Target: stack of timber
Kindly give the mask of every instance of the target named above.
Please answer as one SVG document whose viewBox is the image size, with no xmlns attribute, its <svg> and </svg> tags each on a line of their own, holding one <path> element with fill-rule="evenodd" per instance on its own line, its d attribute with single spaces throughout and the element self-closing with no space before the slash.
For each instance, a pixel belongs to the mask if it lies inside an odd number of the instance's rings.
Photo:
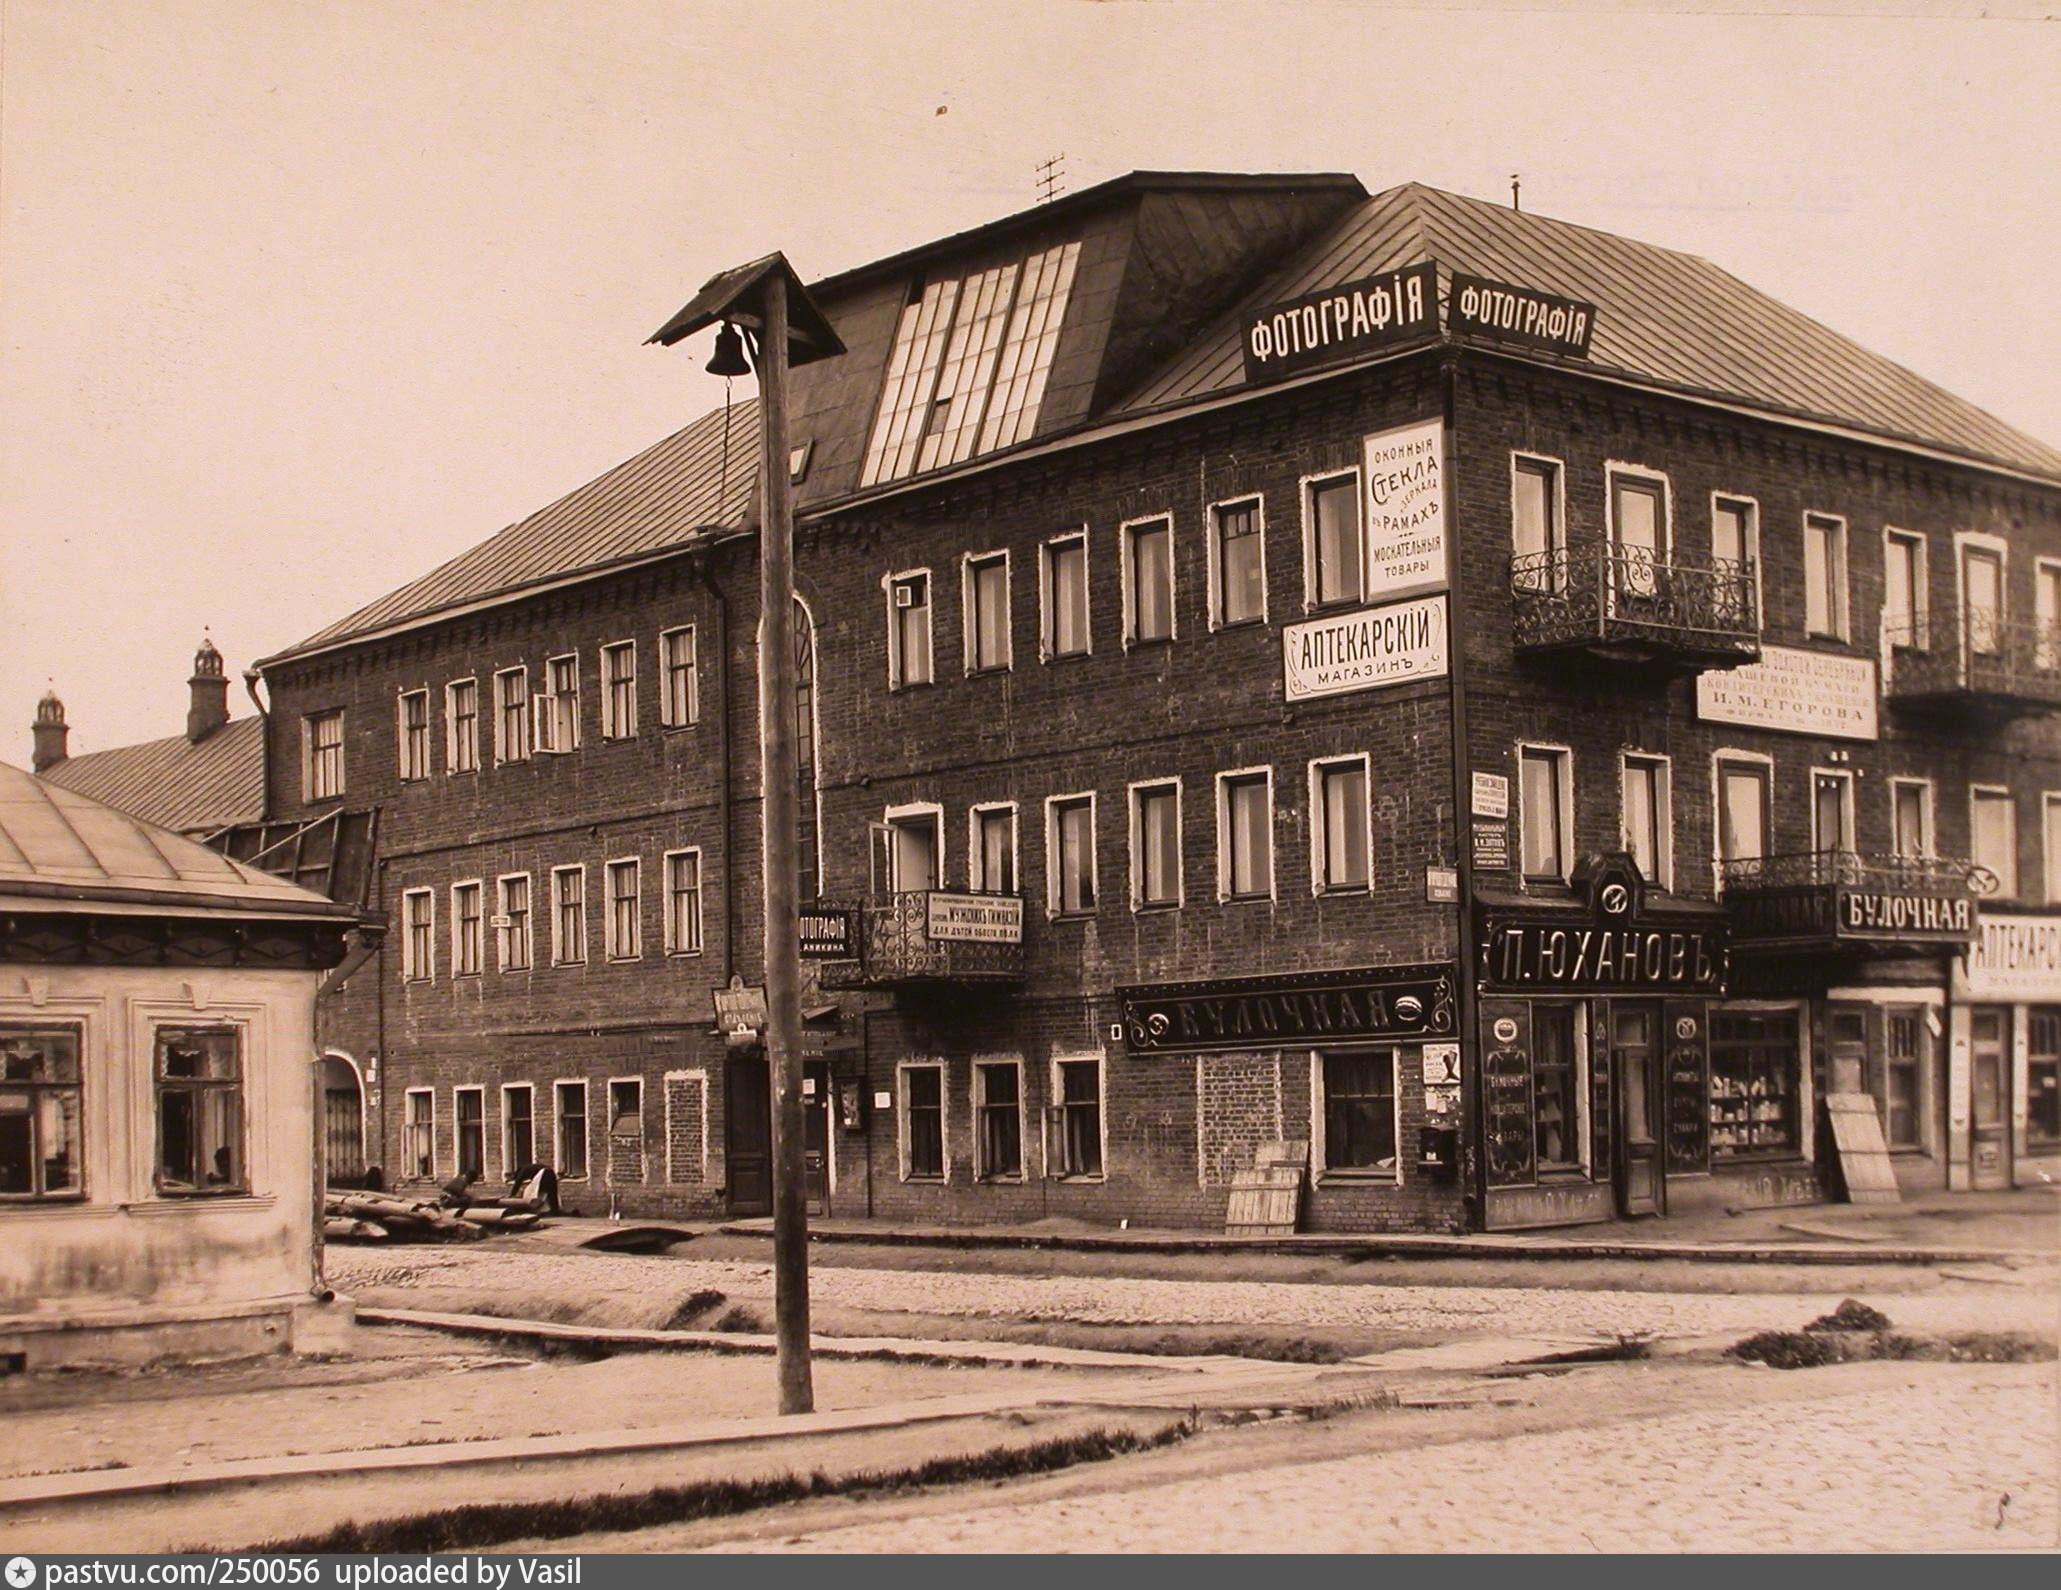
<svg viewBox="0 0 2061 1590">
<path fill-rule="evenodd" d="M 1309 1143 L 1305 1140 L 1273 1140 L 1256 1149 L 1254 1169 L 1233 1173 L 1226 1219 L 1226 1233 L 1233 1235 L 1290 1235 L 1298 1228 L 1302 1190 L 1309 1157 Z"/>
<path fill-rule="evenodd" d="M 1833 1092 L 1826 1096 L 1826 1110 L 1848 1202 L 1856 1204 L 1898 1204 L 1902 1198 L 1875 1099 L 1868 1093 Z"/>
<path fill-rule="evenodd" d="M 324 1239 L 341 1242 L 366 1242 L 395 1240 L 424 1242 L 477 1240 L 492 1231 L 515 1231 L 533 1228 L 542 1218 L 538 1210 L 517 1206 L 513 1200 L 488 1200 L 455 1208 L 436 1201 L 413 1201 L 383 1193 L 331 1190 L 325 1197 Z"/>
</svg>

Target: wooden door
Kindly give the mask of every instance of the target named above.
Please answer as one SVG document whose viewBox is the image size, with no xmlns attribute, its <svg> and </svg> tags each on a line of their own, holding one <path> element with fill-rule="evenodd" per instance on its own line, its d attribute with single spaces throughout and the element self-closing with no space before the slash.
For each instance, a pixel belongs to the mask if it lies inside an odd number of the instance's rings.
<svg viewBox="0 0 2061 1590">
<path fill-rule="evenodd" d="M 823 1061 L 809 1061 L 804 1064 L 803 1118 L 804 1122 L 804 1162 L 807 1208 L 811 1214 L 827 1215 L 829 1211 L 829 1135 L 831 1082 L 829 1064 Z"/>
<path fill-rule="evenodd" d="M 772 1207 L 771 1174 L 771 1101 L 768 1068 L 763 1052 L 731 1055 L 726 1069 L 726 1143 L 728 1210 L 732 1216 L 770 1215 Z"/>
<path fill-rule="evenodd" d="M 1974 1010 L 1971 1015 L 1971 1185 L 1978 1190 L 2008 1189 L 2012 1184 L 2010 1120 L 2009 1012 L 1995 1007 Z"/>
<path fill-rule="evenodd" d="M 1658 1034 L 1659 1006 L 1645 1001 L 1611 1001 L 1608 1020 L 1617 1091 L 1617 1121 L 1616 1188 L 1619 1213 L 1627 1216 L 1665 1213 L 1665 1188 L 1662 1158 L 1664 1085 L 1660 1067 L 1662 1048 Z"/>
</svg>

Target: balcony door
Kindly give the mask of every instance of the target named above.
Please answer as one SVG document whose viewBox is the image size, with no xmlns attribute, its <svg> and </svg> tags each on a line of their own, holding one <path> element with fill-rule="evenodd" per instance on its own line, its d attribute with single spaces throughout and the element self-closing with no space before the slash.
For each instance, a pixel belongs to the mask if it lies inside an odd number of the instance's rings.
<svg viewBox="0 0 2061 1590">
<path fill-rule="evenodd" d="M 1719 856 L 1723 882 L 1739 881 L 1758 875 L 1766 858 L 1769 823 L 1770 770 L 1763 764 L 1744 762 L 1719 763 Z"/>
<path fill-rule="evenodd" d="M 942 886 L 942 816 L 933 809 L 918 813 L 892 814 L 874 830 L 873 883 L 875 895 L 935 890 Z"/>
<path fill-rule="evenodd" d="M 1664 489 L 1659 481 L 1613 475 L 1611 484 L 1612 498 L 1611 527 L 1612 542 L 1613 594 L 1639 605 L 1660 596 L 1661 573 L 1668 556 L 1668 533 Z"/>
<path fill-rule="evenodd" d="M 1835 882 L 1840 880 L 1841 858 L 1855 850 L 1853 780 L 1850 773 L 1817 771 L 1812 774 L 1813 851 L 1816 855 L 1819 882 Z"/>
<path fill-rule="evenodd" d="M 2000 552 L 1970 545 L 1963 548 L 1963 609 L 1962 642 L 1967 658 L 1996 658 L 2003 648 L 2004 590 L 2004 565 Z"/>
</svg>

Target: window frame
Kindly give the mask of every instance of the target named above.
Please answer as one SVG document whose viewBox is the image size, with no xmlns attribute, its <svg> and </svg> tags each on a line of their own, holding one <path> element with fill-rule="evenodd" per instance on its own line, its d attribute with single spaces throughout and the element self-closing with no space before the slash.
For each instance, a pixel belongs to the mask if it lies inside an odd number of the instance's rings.
<svg viewBox="0 0 2061 1590">
<path fill-rule="evenodd" d="M 302 788 L 304 802 L 309 803 L 343 798 L 347 785 L 346 752 L 346 709 L 334 706 L 302 716 L 303 740 Z M 322 729 L 332 723 L 336 730 L 335 745 L 326 747 L 322 742 Z M 334 771 L 333 787 L 322 774 L 332 762 Z M 333 750 L 333 759 L 324 754 Z"/>
<path fill-rule="evenodd" d="M 974 1180 L 978 1183 L 1013 1185 L 1029 1181 L 1027 1095 L 1023 1057 L 1012 1054 L 973 1055 L 971 1062 L 971 1101 L 973 1132 Z M 1016 1164 L 1014 1170 L 999 1170 L 986 1163 L 986 1117 L 992 1107 L 986 1096 L 989 1071 L 1013 1070 L 1016 1077 L 1016 1095 L 1014 1109 L 1016 1120 Z"/>
<path fill-rule="evenodd" d="M 963 552 L 960 558 L 962 589 L 962 647 L 964 672 L 968 677 L 1013 671 L 1013 575 L 1010 549 L 1005 547 L 982 552 Z M 1002 659 L 996 663 L 979 661 L 980 611 L 977 597 L 979 572 L 998 565 L 1002 573 L 1000 625 Z"/>
<path fill-rule="evenodd" d="M 1108 1111 L 1107 1096 L 1109 1068 L 1104 1054 L 1092 1051 L 1054 1052 L 1048 1059 L 1049 1100 L 1059 1145 L 1059 1171 L 1055 1179 L 1063 1182 L 1085 1184 L 1106 1183 L 1109 1174 Z M 1068 1169 L 1068 1111 L 1077 1107 L 1066 1099 L 1064 1084 L 1066 1067 L 1093 1066 L 1096 1083 L 1094 1107 L 1096 1112 L 1097 1166 L 1091 1170 Z"/>
<path fill-rule="evenodd" d="M 1675 855 L 1672 802 L 1673 798 L 1672 756 L 1627 746 L 1620 751 L 1620 841 L 1627 852 L 1632 853 L 1628 799 L 1631 769 L 1636 766 L 1655 771 L 1655 868 L 1645 882 L 1664 893 L 1674 891 Z"/>
<path fill-rule="evenodd" d="M 2033 617 L 2035 626 L 2034 667 L 2049 672 L 2061 669 L 2061 557 L 2035 555 L 2033 562 Z"/>
<path fill-rule="evenodd" d="M 1364 895 L 1372 893 L 1374 874 L 1374 797 L 1370 752 L 1360 751 L 1313 758 L 1308 762 L 1308 773 L 1311 892 L 1314 897 Z M 1358 766 L 1364 781 L 1366 796 L 1363 816 L 1368 876 L 1363 881 L 1340 883 L 1332 880 L 1328 843 L 1330 828 L 1326 776 L 1331 771 Z"/>
<path fill-rule="evenodd" d="M 1304 612 L 1341 611 L 1365 604 L 1367 580 L 1365 490 L 1361 466 L 1354 464 L 1306 474 L 1298 478 L 1298 501 L 1301 509 L 1304 570 Z M 1342 482 L 1349 482 L 1358 521 L 1355 543 L 1359 565 L 1357 586 L 1349 596 L 1323 598 L 1321 547 L 1316 503 L 1318 491 Z"/>
<path fill-rule="evenodd" d="M 26 1094 L 29 1187 L 25 1191 L 0 1193 L 0 1222 L 8 1209 L 83 1203 L 90 1198 L 87 1171 L 88 1048 L 85 1021 L 59 1018 L 34 1020 L 28 1012 L 12 1013 L 0 1023 L 0 1042 L 34 1042 L 60 1038 L 69 1039 L 75 1076 L 70 1082 L 21 1078 L 0 1081 L 0 1088 Z M 55 1158 L 41 1135 L 39 1101 L 47 1096 L 68 1096 L 73 1100 L 70 1124 L 74 1135 L 63 1143 L 72 1168 L 72 1185 L 54 1190 L 42 1185 L 50 1159 Z M 65 1119 L 60 1105 L 59 1120 Z"/>
<path fill-rule="evenodd" d="M 543 666 L 544 691 L 531 696 L 532 714 L 531 742 L 533 754 L 541 755 L 568 755 L 579 751 L 581 742 L 581 718 L 579 653 L 575 651 L 546 656 Z M 559 691 L 554 674 L 555 665 L 570 662 L 570 692 Z M 560 726 L 566 729 L 566 744 L 558 744 Z M 561 703 L 570 700 L 569 709 L 561 709 Z"/>
<path fill-rule="evenodd" d="M 427 886 L 405 888 L 401 894 L 401 921 L 402 979 L 404 984 L 435 983 L 435 924 L 436 890 Z M 428 909 L 427 919 L 418 925 L 411 915 L 412 904 L 426 900 Z M 419 926 L 426 952 L 418 957 L 416 946 L 416 933 Z"/>
<path fill-rule="evenodd" d="M 634 855 L 604 859 L 603 868 L 605 914 L 604 927 L 604 954 L 607 961 L 614 963 L 630 962 L 643 958 L 642 933 L 641 858 Z M 635 941 L 627 947 L 622 944 L 617 919 L 617 908 L 622 902 L 616 891 L 616 881 L 626 871 L 633 884 L 628 897 L 630 937 Z"/>
<path fill-rule="evenodd" d="M 250 1060 L 250 1033 L 246 1024 L 216 1021 L 184 1022 L 160 1019 L 151 1023 L 152 1189 L 155 1198 L 173 1200 L 252 1196 L 253 1188 L 251 1157 L 251 1101 L 253 1070 Z M 202 1098 L 212 1093 L 233 1093 L 236 1111 L 235 1176 L 218 1185 L 184 1183 L 168 1177 L 164 1160 L 164 1103 L 169 1090 Z M 233 1079 L 167 1077 L 163 1068 L 168 1036 L 175 1033 L 198 1038 L 226 1036 L 232 1040 L 237 1073 Z"/>
<path fill-rule="evenodd" d="M 1568 535 L 1566 501 L 1567 464 L 1564 459 L 1529 450 L 1515 448 L 1510 455 L 1510 554 L 1512 561 L 1534 554 L 1518 550 L 1516 538 L 1518 518 L 1518 490 L 1520 478 L 1528 473 L 1543 473 L 1549 482 L 1547 544 L 1540 552 L 1548 557 L 1546 582 L 1519 584 L 1513 573 L 1512 587 L 1540 596 L 1564 594 L 1568 581 Z"/>
<path fill-rule="evenodd" d="M 1574 810 L 1573 749 L 1566 744 L 1522 740 L 1515 746 L 1518 860 L 1518 870 L 1521 886 L 1527 889 L 1537 886 L 1564 887 L 1571 881 L 1574 864 L 1576 823 Z M 1548 758 L 1555 766 L 1555 794 L 1558 807 L 1556 845 L 1560 871 L 1556 874 L 1534 874 L 1528 873 L 1525 838 L 1531 822 L 1524 773 L 1527 758 Z"/>
<path fill-rule="evenodd" d="M 899 1180 L 905 1183 L 944 1185 L 951 1181 L 950 1120 L 947 1064 L 942 1058 L 919 1057 L 900 1060 L 896 1065 L 896 1104 Z M 918 1070 L 932 1072 L 937 1077 L 939 1166 L 936 1172 L 916 1172 L 913 1163 L 912 1101 L 908 1084 L 909 1074 Z"/>
<path fill-rule="evenodd" d="M 699 721 L 699 650 L 697 625 L 691 622 L 662 628 L 657 635 L 657 652 L 660 730 L 693 728 Z M 685 675 L 684 699 L 676 701 L 674 687 L 675 675 Z M 674 654 L 684 642 L 686 660 L 684 667 Z"/>
<path fill-rule="evenodd" d="M 535 897 L 534 882 L 530 871 L 503 873 L 496 877 L 495 916 L 507 920 L 495 926 L 497 970 L 504 973 L 535 970 L 535 944 L 534 921 Z M 508 953 L 515 940 L 515 918 L 519 915 L 523 923 L 521 939 L 523 955 L 520 964 L 512 964 Z M 519 879 L 523 886 L 523 910 L 519 913 L 511 911 L 508 886 Z"/>
<path fill-rule="evenodd" d="M 935 892 L 948 888 L 946 823 L 944 804 L 934 801 L 913 801 L 884 807 L 880 824 L 888 833 L 888 886 L 891 893 Z M 933 882 L 925 886 L 912 886 L 900 877 L 901 858 L 899 846 L 894 836 L 904 830 L 928 825 L 933 841 Z"/>
<path fill-rule="evenodd" d="M 889 572 L 883 576 L 882 585 L 887 617 L 887 678 L 889 690 L 895 692 L 935 684 L 935 592 L 932 571 L 927 566 Z M 909 657 L 905 653 L 905 635 L 901 614 L 919 606 L 922 613 L 922 672 L 920 677 L 912 676 Z M 905 607 L 897 602 L 900 589 L 920 586 L 922 599 Z"/>
<path fill-rule="evenodd" d="M 1813 765 L 1810 769 L 1808 783 L 1809 796 L 1810 850 L 1815 855 L 1857 851 L 1859 847 L 1857 796 L 1857 782 L 1853 769 Z M 1836 845 L 1825 845 L 1819 827 L 1818 798 L 1821 782 L 1839 787 L 1843 842 Z"/>
<path fill-rule="evenodd" d="M 1975 655 L 1993 659 L 2007 652 L 2012 607 L 2009 588 L 2010 572 L 2010 542 L 2004 537 L 1981 531 L 1955 531 L 1954 538 L 1956 607 L 1959 625 L 1956 641 L 1963 666 Z M 1996 565 L 1998 599 L 1996 613 L 1997 632 L 1993 649 L 1979 653 L 1974 650 L 1970 629 L 1969 568 L 1971 555 L 1993 559 Z"/>
<path fill-rule="evenodd" d="M 1268 530 L 1265 493 L 1252 490 L 1208 504 L 1205 513 L 1205 544 L 1208 599 L 1208 627 L 1211 632 L 1265 626 L 1269 623 L 1269 579 L 1267 553 Z M 1226 617 L 1225 560 L 1223 556 L 1223 513 L 1229 509 L 1240 509 L 1249 506 L 1254 509 L 1254 536 L 1259 558 L 1259 609 L 1257 614 L 1233 619 Z"/>
<path fill-rule="evenodd" d="M 1665 571 L 1672 566 L 1677 537 L 1671 477 L 1665 472 L 1637 462 L 1614 459 L 1605 461 L 1604 504 L 1604 540 L 1607 553 L 1614 558 L 1624 557 L 1620 508 L 1620 489 L 1627 488 L 1656 498 L 1657 521 L 1653 571 L 1649 585 L 1643 588 L 1632 583 L 1628 573 L 1622 583 L 1610 581 L 1609 598 L 1614 603 L 1619 601 L 1646 602 L 1661 594 L 1667 579 Z M 1630 570 L 1629 560 L 1612 565 L 1621 570 Z"/>
<path fill-rule="evenodd" d="M 591 1110 L 591 1078 L 554 1078 L 552 1084 L 552 1166 L 561 1182 L 590 1181 L 592 1175 Z M 570 1172 L 564 1164 L 565 1124 L 568 1118 L 564 1108 L 564 1098 L 573 1089 L 578 1089 L 581 1104 L 579 1118 L 581 1126 L 581 1167 L 578 1173 Z"/>
<path fill-rule="evenodd" d="M 2045 904 L 2061 906 L 2061 842 L 2061 830 L 2056 827 L 2056 814 L 2061 812 L 2061 791 L 2047 790 L 2041 792 L 2041 871 Z"/>
<path fill-rule="evenodd" d="M 432 724 L 429 686 L 421 685 L 396 691 L 396 768 L 398 780 L 403 783 L 425 782 L 433 776 L 431 749 Z M 410 705 L 419 703 L 422 716 L 418 725 L 409 718 Z"/>
<path fill-rule="evenodd" d="M 522 664 L 494 671 L 493 709 L 494 713 L 493 743 L 496 767 L 529 760 L 535 747 L 528 665 Z M 509 713 L 515 713 L 515 729 L 520 742 L 512 752 L 508 744 Z M 520 682 L 520 700 L 512 699 L 508 683 L 511 679 Z"/>
<path fill-rule="evenodd" d="M 1178 590 L 1175 517 L 1171 509 L 1124 519 L 1118 525 L 1119 561 L 1123 619 L 1121 642 L 1126 651 L 1142 646 L 1171 645 L 1178 637 Z M 1139 630 L 1139 597 L 1143 588 L 1137 569 L 1136 541 L 1139 530 L 1164 525 L 1167 551 L 1165 589 L 1167 625 L 1165 634 L 1145 636 Z"/>
<path fill-rule="evenodd" d="M 464 1144 L 465 1116 L 460 1104 L 460 1099 L 469 1094 L 479 1101 L 479 1166 L 473 1181 L 487 1182 L 488 1159 L 486 1154 L 487 1136 L 485 1111 L 486 1087 L 482 1084 L 465 1084 L 452 1086 L 453 1168 L 454 1178 L 465 1177 Z"/>
<path fill-rule="evenodd" d="M 1845 516 L 1817 510 L 1804 510 L 1802 517 L 1805 598 L 1804 633 L 1806 640 L 1824 640 L 1846 644 L 1851 635 L 1850 592 L 1850 526 Z M 1812 572 L 1812 530 L 1819 526 L 1834 531 L 1831 543 L 1833 567 L 1827 571 L 1827 600 L 1830 629 L 1813 629 L 1809 609 Z"/>
<path fill-rule="evenodd" d="M 1978 865 L 1988 865 L 1977 855 L 1979 827 L 1976 815 L 1983 800 L 2000 800 L 2009 818 L 2007 833 L 2011 871 L 1999 874 L 1999 886 L 1993 898 L 1999 902 L 2019 900 L 2022 888 L 2016 792 L 2010 786 L 1972 782 L 1969 787 L 1969 853 L 1971 861 Z"/>
<path fill-rule="evenodd" d="M 1130 864 L 1130 904 L 1134 914 L 1181 909 L 1185 904 L 1185 839 L 1182 808 L 1182 780 L 1175 776 L 1143 779 L 1127 784 L 1128 828 L 1128 852 Z M 1172 898 L 1150 899 L 1145 894 L 1145 853 L 1142 848 L 1144 798 L 1168 793 L 1172 796 L 1175 846 Z"/>
<path fill-rule="evenodd" d="M 404 1152 L 409 1155 L 410 1172 L 400 1179 L 407 1181 L 436 1180 L 439 1170 L 436 1124 L 436 1098 L 434 1087 L 412 1087 L 404 1090 L 402 1127 Z M 418 1163 L 413 1159 L 414 1136 L 417 1132 L 426 1134 L 428 1150 L 426 1171 L 417 1167 Z M 427 1101 L 427 1110 L 417 1119 L 413 1107 L 416 1101 Z"/>
<path fill-rule="evenodd" d="M 1088 527 L 1084 524 L 1048 537 L 1040 545 L 1039 581 L 1040 589 L 1040 662 L 1048 664 L 1093 656 L 1092 562 Z M 1059 609 L 1056 601 L 1055 554 L 1059 549 L 1078 546 L 1081 558 L 1081 593 L 1082 645 L 1078 650 L 1059 651 L 1058 646 Z"/>
<path fill-rule="evenodd" d="M 633 739 L 639 733 L 637 643 L 633 637 L 603 644 L 599 649 L 599 674 L 601 726 L 602 741 Z M 627 676 L 618 677 L 612 672 L 616 659 L 626 656 L 629 664 Z M 626 699 L 626 711 L 617 704 L 618 686 Z"/>
<path fill-rule="evenodd" d="M 1223 770 L 1214 775 L 1217 839 L 1217 896 L 1219 904 L 1269 902 L 1276 900 L 1279 881 L 1274 830 L 1276 814 L 1272 765 Z M 1267 885 L 1264 890 L 1234 892 L 1235 858 L 1232 846 L 1236 831 L 1232 822 L 1231 800 L 1233 788 L 1249 788 L 1258 784 L 1264 791 Z"/>
<path fill-rule="evenodd" d="M 699 957 L 705 952 L 706 928 L 703 851 L 698 845 L 668 849 L 663 853 L 662 864 L 664 954 L 671 957 Z M 676 863 L 691 857 L 694 867 L 692 943 L 688 941 L 678 917 L 677 901 L 680 894 L 688 892 L 676 890 L 674 880 Z"/>
<path fill-rule="evenodd" d="M 444 701 L 446 712 L 446 771 L 448 775 L 476 774 L 480 767 L 479 742 L 479 684 L 476 676 L 465 676 L 447 681 L 444 687 Z M 459 713 L 457 705 L 460 693 L 469 689 L 472 706 L 469 718 Z M 461 734 L 461 724 L 470 721 L 470 735 Z"/>
<path fill-rule="evenodd" d="M 1049 795 L 1044 800 L 1046 858 L 1046 900 L 1048 917 L 1055 920 L 1088 918 L 1098 913 L 1102 898 L 1099 876 L 1099 818 L 1096 793 L 1091 790 Z M 1093 900 L 1085 906 L 1068 908 L 1062 906 L 1064 892 L 1061 868 L 1060 817 L 1062 810 L 1084 807 L 1088 815 L 1089 850 L 1087 876 Z"/>
<path fill-rule="evenodd" d="M 551 963 L 552 967 L 585 966 L 588 958 L 587 898 L 585 888 L 585 863 L 555 865 L 550 869 Z M 574 875 L 579 879 L 578 910 L 579 954 L 575 957 L 566 955 L 563 940 L 562 918 L 565 902 L 562 895 L 561 879 Z"/>
<path fill-rule="evenodd" d="M 499 1085 L 500 1105 L 500 1160 L 503 1177 L 512 1181 L 521 1164 L 541 1163 L 536 1152 L 536 1108 L 534 1083 L 527 1081 L 503 1082 Z M 511 1136 L 512 1114 L 509 1107 L 511 1098 L 518 1093 L 528 1094 L 529 1099 L 530 1154 L 519 1162 L 511 1153 Z"/>
<path fill-rule="evenodd" d="M 1404 1176 L 1401 1045 L 1372 1042 L 1311 1051 L 1313 1165 L 1319 1182 L 1339 1184 L 1401 1184 Z M 1388 1063 L 1392 1167 L 1386 1170 L 1379 1165 L 1357 1166 L 1331 1164 L 1332 1145 L 1328 1119 L 1330 1090 L 1326 1064 L 1333 1059 L 1344 1059 L 1371 1055 L 1383 1057 Z"/>
<path fill-rule="evenodd" d="M 1776 786 L 1774 757 L 1770 754 L 1733 747 L 1718 747 L 1711 754 L 1713 804 L 1712 809 L 1711 852 L 1714 893 L 1722 896 L 1725 885 L 1725 870 L 1728 859 L 1743 861 L 1754 859 L 1765 861 L 1775 852 L 1774 821 Z M 1723 847 L 1725 782 L 1728 769 L 1752 770 L 1758 777 L 1762 794 L 1761 821 L 1763 832 L 1763 852 L 1759 858 L 1726 858 Z"/>
<path fill-rule="evenodd" d="M 1892 855 L 1904 857 L 1899 847 L 1898 796 L 1901 791 L 1909 789 L 1918 791 L 1920 816 L 1920 850 L 1916 856 L 1904 859 L 1928 859 L 1937 857 L 1935 784 L 1931 778 L 1909 775 L 1893 775 L 1887 781 L 1890 806 L 1889 813 L 1889 829 Z"/>
<path fill-rule="evenodd" d="M 1882 531 L 1882 546 L 1884 565 L 1881 628 L 1885 654 L 1900 650 L 1921 653 L 1930 652 L 1929 539 L 1925 533 L 1885 524 Z M 1895 639 L 1892 629 L 1893 611 L 1889 602 L 1889 569 L 1898 547 L 1911 548 L 1911 606 L 1904 640 Z"/>
<path fill-rule="evenodd" d="M 486 904 L 482 878 L 475 878 L 453 881 L 450 887 L 451 962 L 453 978 L 482 976 L 485 968 L 485 940 Z M 460 897 L 468 891 L 475 905 L 470 946 L 465 940 L 466 925 Z M 465 969 L 468 958 L 472 963 L 470 970 Z"/>
<path fill-rule="evenodd" d="M 1727 504 L 1743 509 L 1742 551 L 1744 560 L 1753 577 L 1755 601 L 1755 626 L 1757 632 L 1765 629 L 1765 584 L 1761 529 L 1762 508 L 1758 498 L 1744 493 L 1719 488 L 1711 491 L 1709 533 L 1712 562 L 1716 562 L 1715 530 L 1720 506 Z"/>
<path fill-rule="evenodd" d="M 970 892 L 1003 894 L 1020 897 L 1022 881 L 1020 849 L 1020 818 L 1018 801 L 1010 800 L 975 803 L 968 808 L 968 884 Z M 1010 889 L 997 889 L 986 875 L 984 838 L 981 818 L 993 813 L 1007 813 L 1009 828 L 1009 849 Z"/>
</svg>

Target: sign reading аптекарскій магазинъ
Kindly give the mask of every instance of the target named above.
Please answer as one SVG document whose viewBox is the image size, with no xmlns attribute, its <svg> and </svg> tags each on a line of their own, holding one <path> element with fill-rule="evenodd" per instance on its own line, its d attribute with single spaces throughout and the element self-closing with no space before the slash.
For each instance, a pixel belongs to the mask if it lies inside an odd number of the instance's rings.
<svg viewBox="0 0 2061 1590">
<path fill-rule="evenodd" d="M 1445 676 L 1449 667 L 1445 596 L 1441 594 L 1301 622 L 1284 628 L 1284 700 L 1291 702 Z"/>
<path fill-rule="evenodd" d="M 1299 372 L 1439 330 L 1435 265 L 1426 262 L 1329 288 L 1262 309 L 1245 321 L 1243 341 L 1246 380 L 1256 383 L 1283 379 Z"/>
</svg>

